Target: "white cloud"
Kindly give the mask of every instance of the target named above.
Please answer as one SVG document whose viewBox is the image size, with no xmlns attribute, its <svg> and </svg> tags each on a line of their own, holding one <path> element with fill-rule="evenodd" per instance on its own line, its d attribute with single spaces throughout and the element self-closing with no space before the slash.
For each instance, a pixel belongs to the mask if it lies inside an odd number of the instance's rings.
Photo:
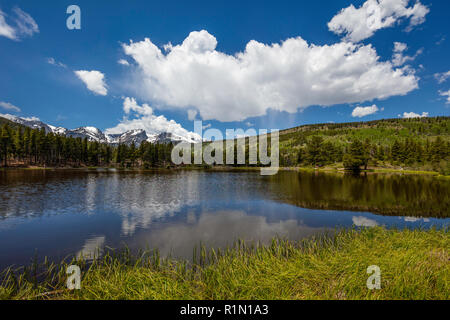
<svg viewBox="0 0 450 320">
<path fill-rule="evenodd" d="M 421 114 L 417 114 L 413 112 L 404 112 L 402 117 L 406 119 L 413 118 L 424 118 L 429 116 L 429 114 L 428 112 L 424 112 L 420 115 Z"/>
<path fill-rule="evenodd" d="M 150 116 L 148 115 L 153 115 L 153 110 L 148 104 L 144 104 L 141 106 L 139 106 L 134 98 L 125 97 L 123 104 L 123 109 L 126 114 L 131 114 L 129 113 L 134 112 L 139 115 Z"/>
<path fill-rule="evenodd" d="M 394 52 L 396 53 L 400 53 L 406 51 L 408 49 L 407 44 L 399 42 L 394 42 Z"/>
<path fill-rule="evenodd" d="M 129 66 L 130 65 L 128 61 L 124 59 L 120 59 L 119 61 L 118 59 L 118 63 L 122 65 Z"/>
<path fill-rule="evenodd" d="M 438 82 L 440 84 L 444 83 L 450 76 L 450 71 L 446 71 L 448 72 L 440 73 L 436 73 L 434 76 L 435 78 Z"/>
<path fill-rule="evenodd" d="M 7 23 L 5 18 L 6 14 L 2 11 L 0 9 L 0 36 L 3 36 L 13 40 L 17 39 L 16 38 L 16 34 L 14 28 L 12 27 Z"/>
<path fill-rule="evenodd" d="M 6 102 L 0 101 L 0 108 L 17 112 L 20 112 L 21 110 L 20 108 L 8 102 Z"/>
<path fill-rule="evenodd" d="M 135 98 L 125 97 L 123 104 L 123 108 L 125 115 L 121 121 L 117 126 L 104 130 L 108 134 L 117 134 L 136 129 L 144 129 L 149 134 L 158 134 L 163 132 L 167 132 L 191 139 L 198 140 L 202 138 L 194 132 L 190 132 L 182 127 L 181 125 L 173 120 L 169 120 L 165 117 L 163 115 L 157 116 L 153 113 L 153 109 L 148 104 L 138 105 Z"/>
<path fill-rule="evenodd" d="M 39 33 L 39 28 L 37 24 L 33 18 L 27 13 L 20 9 L 20 8 L 17 7 L 13 9 L 13 10 L 17 17 L 15 20 L 17 25 L 18 31 L 18 33 L 24 35 L 28 36 L 32 36 L 35 33 Z"/>
<path fill-rule="evenodd" d="M 414 56 L 408 56 L 403 54 L 408 48 L 406 44 L 398 42 L 394 42 L 394 48 L 393 52 L 394 52 L 392 60 L 392 64 L 397 67 L 404 65 L 405 63 L 414 61 L 423 51 L 423 49 L 419 49 Z"/>
<path fill-rule="evenodd" d="M 365 107 L 361 107 L 359 106 L 354 109 L 352 113 L 352 117 L 357 117 L 361 118 L 375 113 L 380 110 L 378 108 L 374 103 L 374 105 Z"/>
<path fill-rule="evenodd" d="M 450 90 L 446 91 L 439 91 L 439 93 L 440 95 L 445 97 L 446 95 L 447 99 L 446 104 L 450 104 Z"/>
<path fill-rule="evenodd" d="M 66 67 L 68 66 L 60 62 L 55 60 L 53 57 L 49 57 L 47 60 L 47 64 L 48 63 L 52 65 L 57 66 L 64 68 L 68 68 Z"/>
<path fill-rule="evenodd" d="M 0 36 L 3 36 L 13 40 L 19 40 L 23 37 L 27 36 L 31 36 L 35 33 L 39 33 L 39 27 L 35 21 L 30 15 L 16 6 L 13 10 L 14 16 L 11 20 L 15 23 L 13 25 L 5 20 L 7 16 L 4 12 L 0 10 Z"/>
<path fill-rule="evenodd" d="M 361 216 L 353 216 L 352 219 L 353 223 L 355 226 L 364 227 L 374 227 L 378 226 L 378 224 L 375 220 L 371 219 Z"/>
<path fill-rule="evenodd" d="M 104 74 L 100 72 L 95 70 L 90 71 L 82 70 L 78 70 L 80 71 L 75 71 L 75 73 L 86 85 L 89 90 L 99 95 L 103 95 L 103 96 L 107 95 L 107 90 L 106 85 L 104 79 Z"/>
<path fill-rule="evenodd" d="M 253 40 L 247 44 L 244 52 L 229 55 L 216 50 L 217 39 L 206 31 L 197 32 L 191 32 L 182 44 L 168 47 L 166 55 L 147 38 L 143 41 L 123 45 L 124 52 L 135 60 L 140 69 L 140 74 L 134 81 L 134 88 L 141 98 L 155 102 L 162 106 L 183 109 L 196 108 L 203 120 L 242 121 L 250 117 L 263 116 L 269 108 L 294 113 L 313 105 L 329 106 L 337 104 L 354 103 L 386 98 L 397 95 L 404 95 L 418 87 L 418 79 L 412 69 L 395 69 L 390 62 L 382 62 L 372 45 L 360 45 L 344 42 L 321 46 L 309 44 L 300 37 L 288 39 L 280 44 L 267 45 Z"/>
<path fill-rule="evenodd" d="M 345 35 L 345 39 L 353 42 L 357 42 L 369 38 L 378 30 L 385 28 L 394 26 L 396 22 L 402 19 L 409 19 L 410 23 L 406 30 L 409 31 L 415 26 L 419 25 L 425 22 L 425 17 L 430 11 L 427 7 L 421 4 L 420 1 L 416 1 L 414 5 L 409 6 L 412 1 L 408 0 L 368 0 L 360 8 L 355 8 L 352 4 L 348 7 L 341 10 L 328 24 L 329 30 L 339 35 Z"/>
</svg>

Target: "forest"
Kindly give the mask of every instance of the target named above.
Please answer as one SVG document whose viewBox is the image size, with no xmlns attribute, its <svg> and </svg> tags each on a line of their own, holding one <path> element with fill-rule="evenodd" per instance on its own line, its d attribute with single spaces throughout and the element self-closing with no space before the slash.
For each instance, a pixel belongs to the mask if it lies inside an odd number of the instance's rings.
<svg viewBox="0 0 450 320">
<path fill-rule="evenodd" d="M 403 119 L 395 119 L 339 124 L 308 125 L 280 131 L 280 165 L 286 167 L 306 167 L 342 166 L 346 169 L 356 171 L 370 167 L 398 167 L 439 172 L 446 175 L 450 175 L 450 117 L 439 117 L 437 118 Z M 15 166 L 39 166 L 62 167 L 103 166 L 153 168 L 172 166 L 171 159 L 172 144 L 142 142 L 140 146 L 122 144 L 116 147 L 79 138 L 68 137 L 46 132 L 42 129 L 34 129 L 10 123 L 4 122 L 0 130 L 0 162 L 2 167 Z"/>
<path fill-rule="evenodd" d="M 16 128 L 12 128 L 7 124 L 3 124 L 0 133 L 0 163 L 5 167 L 14 165 L 25 166 L 79 167 L 86 166 L 109 166 L 116 165 L 120 167 L 134 167 L 138 166 L 147 168 L 154 167 L 166 166 L 170 164 L 172 144 L 152 144 L 148 142 L 143 142 L 138 148 L 133 144 L 129 146 L 124 144 L 114 147 L 108 144 L 90 141 L 86 138 L 78 138 L 68 137 L 51 133 L 46 133 L 44 129 L 32 129 L 28 127 L 16 126 Z"/>
<path fill-rule="evenodd" d="M 335 166 L 342 166 L 350 170 L 357 170 L 369 167 L 401 167 L 415 170 L 436 171 L 446 175 L 450 174 L 450 117 L 438 117 L 434 118 L 392 119 L 350 123 L 309 125 L 286 130 L 280 132 L 280 166 L 310 166 L 314 167 Z"/>
</svg>

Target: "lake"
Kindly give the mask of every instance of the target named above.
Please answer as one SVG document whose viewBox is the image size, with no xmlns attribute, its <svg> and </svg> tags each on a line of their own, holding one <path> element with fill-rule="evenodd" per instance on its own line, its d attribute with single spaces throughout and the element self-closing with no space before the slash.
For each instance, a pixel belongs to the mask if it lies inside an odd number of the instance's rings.
<svg viewBox="0 0 450 320">
<path fill-rule="evenodd" d="M 158 248 L 162 255 L 188 259 L 192 257 L 193 248 L 201 243 L 207 247 L 226 247 L 238 239 L 266 243 L 275 237 L 297 240 L 340 227 L 371 227 L 379 225 L 401 228 L 413 228 L 448 227 L 450 220 L 450 182 L 429 176 L 385 174 L 350 175 L 283 171 L 274 176 L 260 176 L 258 171 L 120 171 L 104 169 L 90 170 L 65 170 L 0 170 L 0 268 L 29 264 L 34 256 L 41 259 L 45 256 L 57 261 L 68 256 L 79 255 L 89 258 L 107 248 L 122 248 L 126 246 L 133 250 Z"/>
</svg>

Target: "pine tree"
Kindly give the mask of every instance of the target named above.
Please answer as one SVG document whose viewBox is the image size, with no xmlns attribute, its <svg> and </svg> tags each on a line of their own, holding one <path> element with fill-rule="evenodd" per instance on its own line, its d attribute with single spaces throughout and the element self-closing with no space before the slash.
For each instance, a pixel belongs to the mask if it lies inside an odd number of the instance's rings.
<svg viewBox="0 0 450 320">
<path fill-rule="evenodd" d="M 322 149 L 323 138 L 319 136 L 313 136 L 311 140 L 308 141 L 306 148 L 307 158 L 309 163 L 315 166 L 321 163 L 323 154 Z"/>
<path fill-rule="evenodd" d="M 361 166 L 366 166 L 367 164 L 367 156 L 365 153 L 365 149 L 363 143 L 362 144 L 360 140 L 354 140 L 350 146 L 349 151 L 349 152 L 344 155 L 343 163 L 345 168 L 348 170 L 356 171 L 360 171 Z"/>
</svg>

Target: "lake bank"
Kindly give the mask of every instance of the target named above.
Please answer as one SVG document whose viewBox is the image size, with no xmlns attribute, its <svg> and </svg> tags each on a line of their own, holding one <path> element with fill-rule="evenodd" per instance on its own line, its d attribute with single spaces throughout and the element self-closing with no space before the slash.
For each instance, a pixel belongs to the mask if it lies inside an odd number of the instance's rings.
<svg viewBox="0 0 450 320">
<path fill-rule="evenodd" d="M 62 271 L 55 278 L 52 285 L 48 282 L 39 283 L 34 289 L 34 280 L 23 276 L 0 286 L 0 299 L 280 299 L 450 299 L 450 271 L 448 246 L 450 242 L 448 229 L 434 230 L 390 230 L 380 227 L 360 230 L 341 231 L 329 238 L 320 237 L 297 242 L 273 241 L 272 245 L 252 249 L 242 244 L 224 253 L 201 251 L 193 267 L 181 261 L 171 260 L 161 260 L 157 257 L 140 260 L 129 255 L 101 259 L 82 272 L 81 290 L 69 291 L 65 288 L 66 277 Z M 366 285 L 368 277 L 367 268 L 373 265 L 379 266 L 381 273 L 381 290 L 369 290 Z"/>
<path fill-rule="evenodd" d="M 106 170 L 110 169 L 128 171 L 144 171 L 167 170 L 197 170 L 220 171 L 256 171 L 261 170 L 262 167 L 249 167 L 245 166 L 241 167 L 225 166 L 190 166 L 168 167 L 167 168 L 161 167 L 142 168 L 134 167 L 136 168 L 114 167 L 101 167 L 103 166 L 95 167 L 90 166 L 88 167 L 51 167 L 29 166 L 12 166 L 8 167 L 0 167 L 0 170 L 92 170 L 101 169 Z M 444 178 L 450 178 L 450 176 L 441 175 L 439 172 L 433 171 L 416 170 L 399 168 L 391 167 L 393 168 L 379 167 L 370 167 L 366 170 L 361 170 L 360 173 L 392 173 L 405 174 L 428 175 Z M 339 166 L 332 166 L 318 167 L 303 166 L 299 167 L 279 167 L 279 171 L 296 171 L 315 172 L 348 173 L 352 173 Z"/>
</svg>

